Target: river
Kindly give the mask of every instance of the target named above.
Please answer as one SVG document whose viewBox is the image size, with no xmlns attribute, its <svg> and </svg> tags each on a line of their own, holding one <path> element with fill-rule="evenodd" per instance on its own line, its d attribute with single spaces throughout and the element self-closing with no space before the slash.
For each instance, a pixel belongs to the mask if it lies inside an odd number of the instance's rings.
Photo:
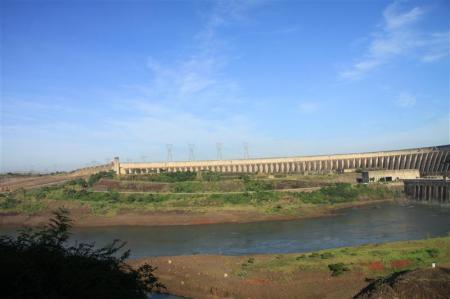
<svg viewBox="0 0 450 299">
<path fill-rule="evenodd" d="M 398 204 L 387 203 L 374 206 L 367 206 L 342 210 L 336 216 L 288 221 L 278 221 L 238 224 L 221 224 L 186 226 L 143 227 L 119 227 L 77 228 L 73 230 L 73 238 L 79 241 L 88 242 L 95 242 L 99 246 L 104 245 L 110 241 L 117 238 L 127 242 L 127 247 L 131 249 L 131 258 L 167 255 L 215 254 L 234 255 L 305 252 L 344 246 L 352 246 L 370 243 L 380 243 L 394 241 L 420 239 L 447 235 L 450 230 L 450 209 L 433 206 L 419 205 L 402 206 Z M 13 233 L 14 228 L 0 228 L 0 234 Z"/>
</svg>

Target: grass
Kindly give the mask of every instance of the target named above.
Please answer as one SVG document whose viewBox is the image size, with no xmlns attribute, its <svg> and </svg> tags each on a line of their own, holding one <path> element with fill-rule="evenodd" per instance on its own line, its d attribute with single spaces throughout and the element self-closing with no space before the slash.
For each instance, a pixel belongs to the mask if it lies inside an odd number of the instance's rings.
<svg viewBox="0 0 450 299">
<path fill-rule="evenodd" d="M 413 241 L 405 241 L 382 244 L 372 244 L 354 247 L 346 247 L 301 254 L 265 255 L 245 258 L 248 260 L 233 270 L 236 274 L 243 270 L 249 275 L 255 275 L 262 271 L 267 271 L 289 273 L 312 270 L 327 271 L 334 276 L 345 274 L 345 272 L 354 271 L 362 272 L 366 277 L 373 278 L 390 274 L 394 272 L 410 269 L 430 267 L 432 263 L 437 263 L 438 266 L 443 266 L 450 267 L 450 236 L 444 237 Z M 252 263 L 247 262 L 251 259 L 253 259 Z"/>
</svg>

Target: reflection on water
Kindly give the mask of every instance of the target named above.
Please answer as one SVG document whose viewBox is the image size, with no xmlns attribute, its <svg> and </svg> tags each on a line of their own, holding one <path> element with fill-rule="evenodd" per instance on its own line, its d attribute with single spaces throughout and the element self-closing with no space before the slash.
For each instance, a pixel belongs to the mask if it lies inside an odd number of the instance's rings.
<svg viewBox="0 0 450 299">
<path fill-rule="evenodd" d="M 173 255 L 208 254 L 242 255 L 247 254 L 304 252 L 337 247 L 358 245 L 366 243 L 377 243 L 401 240 L 407 240 L 446 235 L 450 230 L 450 209 L 431 206 L 415 206 L 405 207 L 394 204 L 381 204 L 376 206 L 346 209 L 336 216 L 292 221 L 265 222 L 241 224 L 224 224 L 197 226 L 134 227 L 84 228 L 74 230 L 74 239 L 81 241 L 94 241 L 99 245 L 103 245 L 116 238 L 127 241 L 133 258 L 149 256 Z M 0 234 L 10 232 L 12 229 L 0 228 Z"/>
</svg>

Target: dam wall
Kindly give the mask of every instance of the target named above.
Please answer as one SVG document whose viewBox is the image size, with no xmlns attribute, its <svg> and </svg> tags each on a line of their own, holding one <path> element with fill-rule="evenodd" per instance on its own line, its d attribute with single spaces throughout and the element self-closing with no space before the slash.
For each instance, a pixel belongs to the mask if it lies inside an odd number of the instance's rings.
<svg viewBox="0 0 450 299">
<path fill-rule="evenodd" d="M 412 179 L 410 180 L 404 180 L 404 192 L 407 198 L 419 201 L 426 202 L 444 204 L 450 204 L 450 180 L 446 179 Z"/>
<path fill-rule="evenodd" d="M 391 170 L 414 169 L 419 170 L 421 176 L 436 175 L 448 173 L 450 164 L 450 145 L 388 151 L 330 155 L 270 158 L 248 159 L 223 160 L 184 161 L 176 162 L 134 162 L 122 163 L 115 157 L 111 168 L 119 175 L 134 174 L 147 174 L 165 172 L 188 172 L 207 171 L 227 173 L 265 173 L 269 174 L 284 173 L 300 173 L 304 174 L 317 173 L 344 172 L 360 170 Z"/>
</svg>

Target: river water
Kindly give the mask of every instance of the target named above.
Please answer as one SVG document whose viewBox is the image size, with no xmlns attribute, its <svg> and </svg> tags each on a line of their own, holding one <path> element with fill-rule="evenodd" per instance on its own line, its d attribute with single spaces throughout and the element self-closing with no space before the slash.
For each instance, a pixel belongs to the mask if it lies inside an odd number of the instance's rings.
<svg viewBox="0 0 450 299">
<path fill-rule="evenodd" d="M 374 206 L 368 206 L 341 210 L 336 216 L 288 221 L 280 221 L 238 224 L 224 224 L 185 226 L 144 227 L 122 227 L 78 228 L 73 231 L 73 238 L 79 241 L 94 242 L 99 246 L 104 245 L 114 239 L 120 239 L 127 242 L 127 247 L 131 249 L 131 258 L 137 258 L 149 256 L 207 254 L 243 255 L 250 254 L 303 252 L 369 243 L 379 243 L 393 241 L 420 239 L 428 237 L 445 236 L 450 232 L 450 208 L 442 208 L 434 206 L 418 205 L 401 206 L 397 204 L 387 203 Z M 14 228 L 0 228 L 0 234 L 13 233 Z"/>
</svg>

